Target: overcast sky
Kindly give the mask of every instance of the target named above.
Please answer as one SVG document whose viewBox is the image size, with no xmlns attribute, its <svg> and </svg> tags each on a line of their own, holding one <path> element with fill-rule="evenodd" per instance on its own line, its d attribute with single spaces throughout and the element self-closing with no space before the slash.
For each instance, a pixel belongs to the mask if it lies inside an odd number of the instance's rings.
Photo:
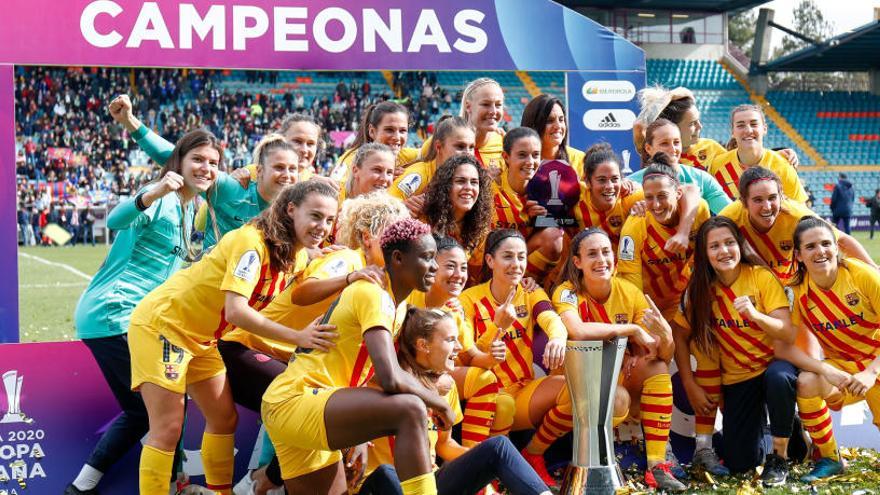
<svg viewBox="0 0 880 495">
<path fill-rule="evenodd" d="M 873 20 L 873 9 L 880 6 L 880 0 L 814 0 L 826 19 L 832 22 L 835 34 L 839 34 L 866 24 Z M 801 0 L 774 0 L 761 6 L 775 10 L 774 21 L 786 27 L 793 27 L 792 10 L 799 4 Z M 772 47 L 779 46 L 785 33 L 774 29 L 772 36 Z"/>
</svg>

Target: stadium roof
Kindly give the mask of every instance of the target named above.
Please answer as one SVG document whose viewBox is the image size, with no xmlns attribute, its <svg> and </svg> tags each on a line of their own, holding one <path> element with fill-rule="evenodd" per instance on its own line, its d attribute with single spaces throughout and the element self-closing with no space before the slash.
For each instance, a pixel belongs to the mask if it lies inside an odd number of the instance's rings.
<svg viewBox="0 0 880 495">
<path fill-rule="evenodd" d="M 787 71 L 797 72 L 864 71 L 875 69 L 880 69 L 880 20 L 876 20 L 868 24 L 837 36 L 817 45 L 812 45 L 793 53 L 767 63 L 756 68 L 756 72 Z"/>
<path fill-rule="evenodd" d="M 723 12 L 736 13 L 756 7 L 767 2 L 769 0 L 556 0 L 557 2 L 570 8 L 585 7 L 616 9 L 640 9 L 686 11 L 693 11 L 723 13 Z"/>
</svg>

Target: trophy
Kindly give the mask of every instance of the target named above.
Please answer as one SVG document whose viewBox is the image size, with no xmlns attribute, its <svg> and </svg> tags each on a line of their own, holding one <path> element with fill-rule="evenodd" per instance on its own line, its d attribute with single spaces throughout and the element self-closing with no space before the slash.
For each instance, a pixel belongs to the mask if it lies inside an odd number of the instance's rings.
<svg viewBox="0 0 880 495">
<path fill-rule="evenodd" d="M 526 192 L 528 199 L 536 201 L 547 210 L 547 214 L 536 218 L 534 227 L 566 227 L 576 225 L 573 209 L 580 197 L 580 187 L 577 172 L 566 162 L 558 160 L 552 160 L 543 162 L 534 175 L 527 183 Z"/>
<path fill-rule="evenodd" d="M 634 172 L 630 166 L 631 153 L 628 149 L 624 149 L 621 153 L 621 156 L 624 163 L 621 172 L 625 177 L 630 174 Z"/>
<path fill-rule="evenodd" d="M 615 458 L 612 421 L 614 400 L 619 373 L 627 343 L 627 337 L 617 337 L 608 341 L 567 341 L 565 360 L 565 375 L 572 401 L 573 411 L 573 456 L 571 465 L 567 468 L 560 493 L 567 495 L 600 494 L 615 494 L 617 489 L 623 487 L 623 477 Z"/>
<path fill-rule="evenodd" d="M 33 420 L 29 418 L 22 412 L 20 407 L 21 399 L 21 392 L 23 380 L 23 376 L 18 376 L 17 370 L 6 371 L 2 376 L 2 379 L 6 393 L 7 407 L 7 411 L 0 420 L 0 424 L 17 423 L 31 423 Z"/>
</svg>

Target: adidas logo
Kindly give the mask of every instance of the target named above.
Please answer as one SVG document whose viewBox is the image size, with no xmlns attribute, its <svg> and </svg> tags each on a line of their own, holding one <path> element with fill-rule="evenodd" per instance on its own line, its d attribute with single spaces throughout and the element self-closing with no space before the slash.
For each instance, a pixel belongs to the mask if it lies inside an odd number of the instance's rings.
<svg viewBox="0 0 880 495">
<path fill-rule="evenodd" d="M 621 124 L 617 120 L 612 112 L 609 112 L 600 122 L 598 126 L 601 128 L 612 128 L 616 129 L 621 127 Z"/>
</svg>

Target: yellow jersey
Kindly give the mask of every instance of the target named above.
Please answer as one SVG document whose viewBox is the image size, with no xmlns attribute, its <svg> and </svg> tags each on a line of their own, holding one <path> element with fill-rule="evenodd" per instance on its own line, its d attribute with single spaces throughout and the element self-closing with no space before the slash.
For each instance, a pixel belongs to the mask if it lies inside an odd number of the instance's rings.
<svg viewBox="0 0 880 495">
<path fill-rule="evenodd" d="M 430 181 L 433 177 L 436 171 L 438 165 L 434 159 L 426 162 L 422 161 L 416 163 L 407 168 L 393 183 L 387 192 L 392 196 L 402 200 L 424 193 Z"/>
<path fill-rule="evenodd" d="M 782 285 L 771 271 L 761 266 L 741 265 L 741 273 L 731 286 L 726 286 L 718 282 L 714 282 L 710 298 L 712 310 L 711 330 L 715 336 L 719 351 L 722 383 L 726 385 L 739 383 L 757 376 L 764 372 L 774 358 L 773 339 L 763 330 L 736 310 L 733 303 L 737 297 L 748 296 L 758 312 L 766 314 L 781 308 L 789 309 L 789 302 Z M 684 313 L 679 311 L 673 320 L 683 328 L 690 330 L 692 328 Z"/>
<path fill-rule="evenodd" d="M 279 403 L 309 388 L 318 389 L 329 389 L 343 387 L 359 387 L 367 383 L 373 375 L 373 367 L 363 335 L 366 331 L 377 328 L 387 329 L 391 334 L 392 339 L 396 339 L 406 314 L 406 301 L 396 302 L 392 294 L 376 284 L 360 279 L 343 290 L 339 297 L 330 307 L 324 321 L 331 325 L 335 325 L 338 336 L 333 347 L 326 351 L 311 349 L 297 349 L 294 359 L 285 371 L 274 380 L 262 398 L 267 403 Z M 386 286 L 391 287 L 390 280 L 386 280 Z"/>
<path fill-rule="evenodd" d="M 529 294 L 519 285 L 512 301 L 516 314 L 516 318 L 512 325 L 501 336 L 507 347 L 506 360 L 495 365 L 492 370 L 496 375 L 504 388 L 520 383 L 528 382 L 534 378 L 532 365 L 534 357 L 532 347 L 535 327 L 539 325 L 550 339 L 559 338 L 567 338 L 567 332 L 558 314 L 554 311 L 550 299 L 542 289 L 537 289 Z M 487 352 L 490 345 L 497 337 L 498 329 L 494 322 L 495 310 L 500 304 L 491 293 L 491 281 L 466 289 L 459 297 L 466 315 L 474 329 L 478 348 Z"/>
<path fill-rule="evenodd" d="M 684 255 L 669 253 L 664 247 L 667 241 L 676 234 L 676 229 L 660 224 L 650 212 L 644 217 L 630 216 L 626 221 L 621 232 L 617 270 L 620 275 L 650 296 L 660 310 L 665 312 L 678 304 L 681 294 L 685 289 L 691 274 L 693 253 L 696 234 L 700 227 L 710 216 L 709 207 L 705 200 L 700 200 L 695 220 L 689 235 L 689 244 Z"/>
<path fill-rule="evenodd" d="M 594 300 L 588 295 L 577 292 L 571 282 L 566 281 L 559 285 L 554 292 L 553 301 L 556 312 L 561 315 L 569 311 L 574 311 L 583 322 L 592 322 L 614 324 L 635 324 L 644 327 L 643 322 L 644 315 L 649 306 L 642 292 L 631 283 L 616 276 L 611 279 L 612 285 L 611 293 L 604 303 L 600 303 Z"/>
<path fill-rule="evenodd" d="M 297 284 L 291 283 L 260 312 L 263 316 L 295 330 L 301 330 L 325 312 L 335 298 L 335 294 L 317 303 L 307 306 L 294 305 L 291 299 L 291 294 Z M 344 275 L 363 268 L 367 264 L 361 250 L 342 249 L 328 254 L 312 261 L 304 271 L 297 276 L 297 280 L 315 279 L 322 280 Z M 239 342 L 249 348 L 263 352 L 287 361 L 296 349 L 294 345 L 260 337 L 240 329 L 235 329 L 223 338 L 223 340 Z"/>
<path fill-rule="evenodd" d="M 569 160 L 568 161 L 572 168 L 576 171 L 578 179 L 582 181 L 584 180 L 584 168 L 585 154 L 584 152 L 566 145 L 566 151 L 568 155 Z"/>
<path fill-rule="evenodd" d="M 458 339 L 462 348 L 461 353 L 467 352 L 475 347 L 473 328 L 464 314 L 463 310 L 456 310 L 446 305 L 436 308 L 444 311 L 452 316 L 459 331 Z M 406 300 L 409 305 L 419 308 L 428 309 L 426 302 L 426 293 L 420 291 L 414 290 Z"/>
<path fill-rule="evenodd" d="M 259 311 L 268 305 L 285 287 L 291 274 L 274 270 L 270 266 L 269 250 L 266 246 L 261 231 L 251 224 L 247 224 L 226 234 L 206 256 L 186 269 L 180 270 L 146 296 L 139 304 L 132 316 L 132 321 L 155 329 L 173 344 L 194 354 L 198 354 L 216 345 L 216 341 L 235 328 L 225 319 L 225 299 L 227 290 L 247 297 L 249 306 Z M 303 249 L 297 253 L 297 262 L 293 272 L 302 268 L 307 257 Z"/>
<path fill-rule="evenodd" d="M 528 214 L 525 205 L 528 200 L 527 195 L 517 193 L 510 185 L 507 172 L 500 174 L 500 184 L 492 183 L 494 207 L 494 211 L 493 224 L 495 229 L 513 229 L 517 230 L 527 239 L 534 229 L 531 225 L 531 218 Z"/>
<path fill-rule="evenodd" d="M 702 170 L 707 170 L 716 156 L 727 152 L 726 148 L 714 140 L 706 138 L 700 138 L 697 142 L 691 145 L 687 150 L 682 151 L 679 162 L 682 164 L 689 165 Z"/>
<path fill-rule="evenodd" d="M 581 191 L 580 199 L 574 208 L 574 214 L 580 231 L 593 226 L 600 228 L 608 234 L 612 244 L 612 248 L 616 251 L 618 247 L 622 228 L 629 215 L 634 204 L 644 199 L 644 193 L 641 188 L 626 196 L 620 196 L 621 191 L 615 204 L 612 208 L 606 211 L 600 211 L 592 205 L 590 188 L 581 181 L 580 186 Z"/>
<path fill-rule="evenodd" d="M 382 464 L 394 465 L 393 453 L 395 440 L 395 436 L 387 436 L 372 441 L 372 448 L 369 450 L 367 468 L 364 476 L 366 477 Z M 429 454 L 435 469 L 437 469 L 436 462 L 436 447 L 439 435 L 438 428 L 429 410 L 429 417 L 426 426 L 428 432 L 429 448 Z M 454 424 L 460 423 L 463 419 L 459 396 L 455 386 L 454 385 L 444 397 L 454 412 L 455 419 Z"/>
<path fill-rule="evenodd" d="M 831 289 L 827 290 L 818 287 L 808 274 L 800 285 L 793 287 L 795 307 L 792 313 L 792 323 L 808 328 L 816 337 L 828 358 L 854 363 L 859 370 L 864 370 L 880 353 L 880 272 L 857 259 L 848 259 L 838 267 L 838 275 Z"/>
<path fill-rule="evenodd" d="M 765 149 L 758 165 L 772 171 L 780 178 L 782 190 L 786 197 L 800 203 L 805 203 L 808 197 L 799 179 L 795 170 L 782 155 L 774 151 Z M 730 199 L 736 201 L 739 197 L 738 187 L 742 173 L 747 169 L 742 166 L 739 160 L 736 149 L 717 155 L 710 165 L 708 171 L 718 182 Z"/>
<path fill-rule="evenodd" d="M 759 257 L 767 264 L 784 285 L 790 280 L 796 270 L 793 251 L 793 234 L 797 224 L 804 216 L 818 216 L 804 205 L 785 198 L 781 204 L 779 213 L 771 229 L 765 233 L 758 232 L 751 224 L 747 210 L 741 201 L 735 201 L 722 210 L 718 215 L 730 218 L 738 226 L 740 231 Z M 840 232 L 834 227 L 835 236 L 839 238 Z"/>
</svg>

